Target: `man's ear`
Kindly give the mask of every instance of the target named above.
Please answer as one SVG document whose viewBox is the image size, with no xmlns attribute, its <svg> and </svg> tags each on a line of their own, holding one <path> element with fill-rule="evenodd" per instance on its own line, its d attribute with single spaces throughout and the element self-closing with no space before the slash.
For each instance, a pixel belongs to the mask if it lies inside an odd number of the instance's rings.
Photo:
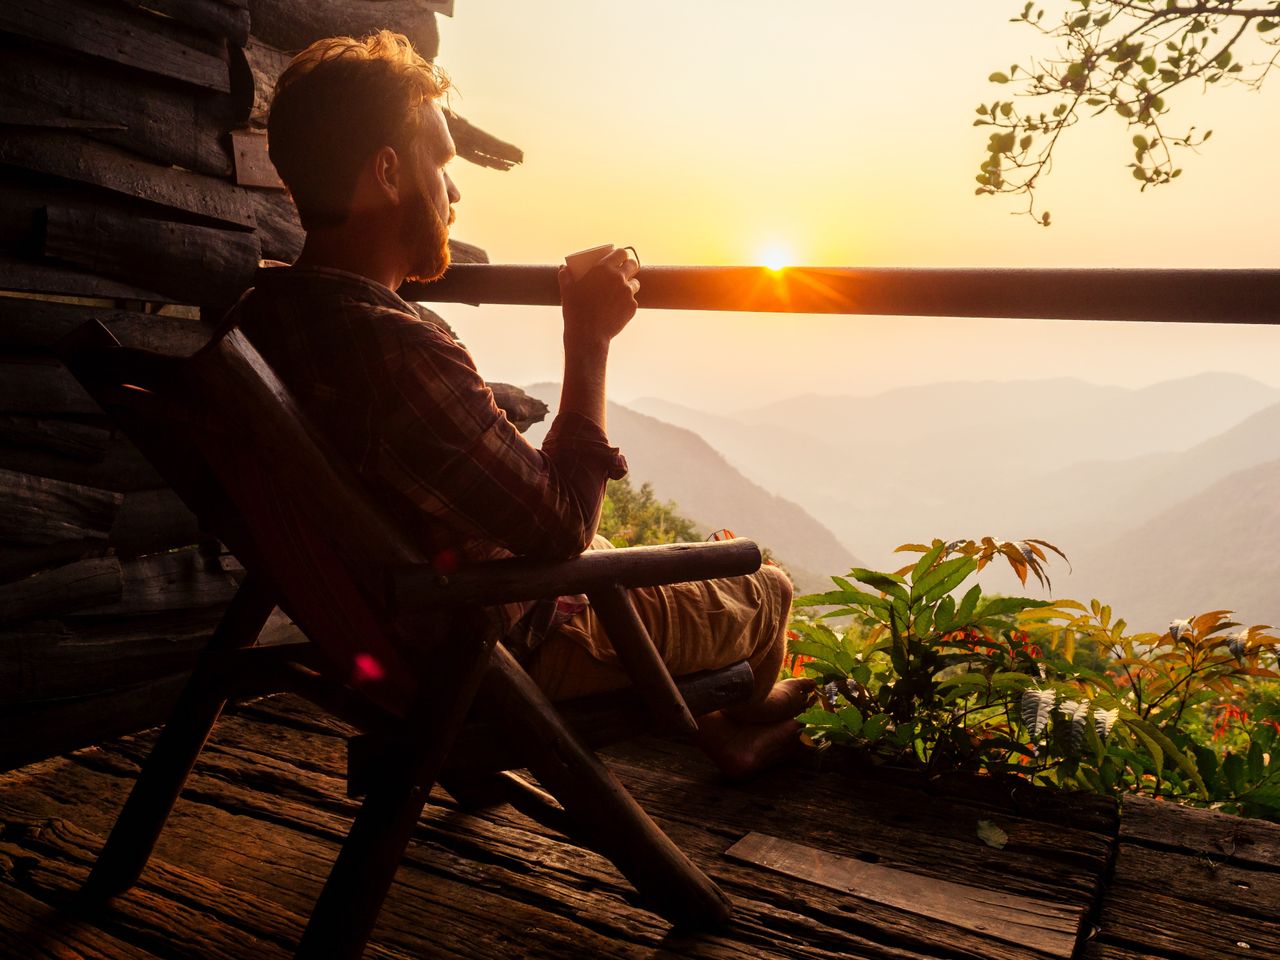
<svg viewBox="0 0 1280 960">
<path fill-rule="evenodd" d="M 376 152 L 371 160 L 373 183 L 376 193 L 393 206 L 399 205 L 403 182 L 404 165 L 396 150 L 388 145 L 381 148 Z"/>
</svg>

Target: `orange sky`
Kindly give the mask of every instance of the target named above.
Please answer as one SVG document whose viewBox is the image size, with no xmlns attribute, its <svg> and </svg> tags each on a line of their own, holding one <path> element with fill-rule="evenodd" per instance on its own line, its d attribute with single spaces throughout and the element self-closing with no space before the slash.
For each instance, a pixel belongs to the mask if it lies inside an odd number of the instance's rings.
<svg viewBox="0 0 1280 960">
<path fill-rule="evenodd" d="M 1032 31 L 1007 21 L 1019 3 L 917 1 L 909 5 L 871 5 L 819 0 L 793 5 L 748 0 L 630 5 L 577 0 L 535 5 L 511 0 L 461 0 L 453 19 L 442 19 L 440 61 L 455 78 L 459 113 L 524 148 L 527 162 L 507 174 L 460 164 L 457 237 L 482 244 L 497 262 L 557 262 L 564 253 L 603 242 L 636 245 L 645 263 L 751 263 L 781 249 L 795 263 L 854 265 L 1171 266 L 1280 267 L 1280 200 L 1268 173 L 1280 151 L 1276 91 L 1222 90 L 1176 104 L 1180 121 L 1216 129 L 1213 140 L 1173 187 L 1140 194 L 1126 167 L 1129 136 L 1114 117 L 1086 125 L 1067 140 L 1042 196 L 1056 223 L 1046 231 L 1015 215 L 1016 201 L 973 197 L 973 179 L 986 135 L 972 126 L 974 105 L 998 93 L 985 77 L 1043 48 Z M 1280 385 L 1280 329 L 1182 326 L 672 314 L 642 313 L 618 342 L 611 368 L 611 394 L 621 400 L 647 393 L 719 410 L 798 392 L 867 392 L 902 383 L 941 379 L 1076 376 L 1100 382 L 1146 383 L 1207 369 L 1233 369 Z M 559 336 L 554 310 L 445 308 L 490 378 L 526 382 L 559 376 Z"/>
</svg>

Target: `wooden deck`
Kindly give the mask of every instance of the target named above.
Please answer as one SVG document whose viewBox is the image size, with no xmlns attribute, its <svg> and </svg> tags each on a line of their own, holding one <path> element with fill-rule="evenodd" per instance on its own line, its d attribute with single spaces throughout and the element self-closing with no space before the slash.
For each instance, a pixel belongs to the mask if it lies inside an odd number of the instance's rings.
<svg viewBox="0 0 1280 960">
<path fill-rule="evenodd" d="M 901 776 L 813 764 L 781 770 L 744 787 L 724 784 L 691 747 L 663 741 L 640 741 L 610 752 L 609 763 L 647 809 L 732 897 L 737 912 L 730 928 L 712 935 L 684 935 L 643 909 L 609 863 L 507 807 L 464 815 L 437 789 L 387 901 L 367 954 L 370 958 L 459 957 L 947 958 L 1043 958 L 1207 960 L 1280 956 L 1280 827 L 1144 801 L 1129 802 L 1122 818 L 1101 798 L 1063 796 L 976 779 L 929 785 Z M 283 696 L 242 707 L 219 723 L 139 885 L 92 916 L 78 916 L 70 904 L 129 789 L 152 735 L 129 738 L 0 776 L 0 956 L 18 958 L 288 958 L 356 807 L 344 794 L 345 729 L 299 701 Z M 1004 846 L 989 846 L 978 834 L 982 820 L 1004 832 Z"/>
</svg>

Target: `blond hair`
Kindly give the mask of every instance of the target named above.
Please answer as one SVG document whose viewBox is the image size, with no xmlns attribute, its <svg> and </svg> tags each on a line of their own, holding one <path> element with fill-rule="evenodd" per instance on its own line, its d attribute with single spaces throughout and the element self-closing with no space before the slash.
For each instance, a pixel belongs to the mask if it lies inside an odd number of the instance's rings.
<svg viewBox="0 0 1280 960">
<path fill-rule="evenodd" d="M 269 156 L 296 203 L 304 229 L 339 225 L 346 219 L 359 169 L 377 150 L 389 145 L 402 152 L 412 150 L 420 123 L 420 106 L 441 97 L 451 84 L 442 70 L 420 56 L 405 36 L 385 30 L 363 38 L 335 37 L 314 42 L 294 58 L 277 83 L 268 119 Z"/>
</svg>

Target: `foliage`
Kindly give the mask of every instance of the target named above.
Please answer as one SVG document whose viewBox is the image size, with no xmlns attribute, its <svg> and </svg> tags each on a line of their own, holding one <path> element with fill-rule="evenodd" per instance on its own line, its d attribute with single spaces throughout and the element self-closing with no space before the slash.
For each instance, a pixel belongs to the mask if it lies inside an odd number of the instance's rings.
<svg viewBox="0 0 1280 960">
<path fill-rule="evenodd" d="M 1239 705 L 1253 683 L 1280 679 L 1262 660 L 1273 662 L 1279 640 L 1260 625 L 1241 629 L 1220 610 L 1173 622 L 1165 633 L 1128 633 L 1106 605 L 983 595 L 978 585 L 963 585 L 986 564 L 1003 557 L 1025 585 L 1028 573 L 1047 584 L 1045 551 L 1062 552 L 1047 542 L 983 540 L 908 544 L 897 549 L 922 553 L 918 561 L 893 573 L 859 569 L 833 579 L 836 590 L 797 599 L 797 607 L 828 607 L 820 616 L 797 616 L 790 635 L 791 671 L 820 679 L 822 702 L 799 716 L 814 741 L 852 746 L 878 759 L 917 766 L 930 773 L 954 770 L 1015 774 L 1042 783 L 1112 794 L 1135 792 L 1212 805 L 1229 811 L 1280 818 L 1280 721 L 1251 722 Z M 1234 737 L 1220 746 L 1203 721 L 1208 712 Z"/>
<path fill-rule="evenodd" d="M 637 492 L 626 479 L 608 481 L 598 532 L 618 547 L 696 541 L 702 539 L 694 523 L 678 513 L 676 503 L 657 501 L 649 482 L 643 483 Z"/>
<path fill-rule="evenodd" d="M 1014 22 L 1022 22 L 1057 43 L 1054 55 L 990 74 L 991 83 L 1017 85 L 1015 99 L 1000 99 L 978 106 L 975 125 L 993 127 L 977 179 L 977 194 L 1025 195 L 1028 213 L 1045 226 L 1051 222 L 1049 212 L 1035 213 L 1035 192 L 1039 179 L 1051 169 L 1054 151 L 1061 135 L 1086 115 L 1116 114 L 1133 130 L 1131 173 L 1143 188 L 1169 183 L 1183 172 L 1174 159 L 1181 148 L 1195 148 L 1209 140 L 1212 132 L 1169 127 L 1169 99 L 1177 88 L 1233 82 L 1259 88 L 1280 57 L 1280 0 L 1242 3 L 1237 0 L 1064 0 L 1055 4 L 1026 3 Z"/>
</svg>

